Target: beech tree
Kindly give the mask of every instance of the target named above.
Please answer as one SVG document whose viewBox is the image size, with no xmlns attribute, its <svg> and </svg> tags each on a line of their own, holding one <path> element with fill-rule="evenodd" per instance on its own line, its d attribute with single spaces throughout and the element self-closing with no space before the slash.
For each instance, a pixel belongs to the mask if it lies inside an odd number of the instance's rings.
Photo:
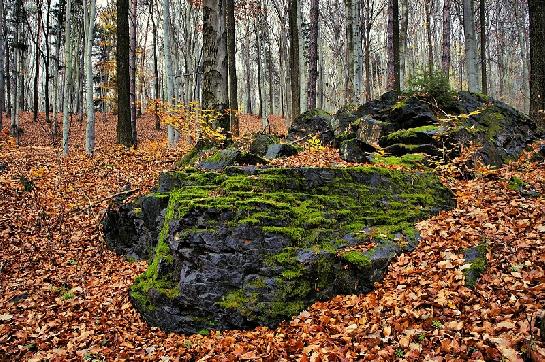
<svg viewBox="0 0 545 362">
<path fill-rule="evenodd" d="M 117 82 L 117 110 L 118 114 L 117 129 L 117 142 L 127 147 L 131 147 L 134 143 L 132 130 L 130 108 L 130 90 L 129 67 L 129 23 L 128 19 L 129 13 L 129 0 L 117 0 L 117 45 L 116 60 Z"/>
<path fill-rule="evenodd" d="M 289 0 L 289 28 L 290 40 L 289 61 L 290 73 L 291 95 L 291 120 L 295 119 L 300 113 L 300 79 L 299 56 L 299 34 L 297 21 L 298 15 L 298 0 Z"/>
<path fill-rule="evenodd" d="M 93 155 L 95 147 L 95 122 L 94 99 L 93 100 L 94 90 L 93 70 L 92 63 L 92 50 L 94 35 L 94 26 L 96 14 L 96 0 L 88 0 L 88 5 L 85 35 L 85 66 L 86 88 L 86 108 L 87 116 L 86 139 L 85 147 L 86 151 L 89 155 Z"/>
<path fill-rule="evenodd" d="M 401 90 L 400 73 L 400 55 L 399 32 L 399 7 L 398 0 L 388 0 L 388 47 L 387 45 L 388 53 L 388 82 L 387 88 L 391 90 L 399 91 Z"/>
<path fill-rule="evenodd" d="M 545 0 L 528 0 L 530 25 L 530 114 L 533 118 L 544 120 L 543 123 L 545 125 L 545 91 Z"/>
<path fill-rule="evenodd" d="M 474 0 L 463 0 L 463 18 L 465 41 L 466 73 L 467 71 L 468 89 L 471 92 L 480 92 L 481 90 L 478 79 L 477 64 L 477 47 L 475 29 Z"/>
<path fill-rule="evenodd" d="M 63 139 L 62 137 L 63 154 L 67 156 L 69 149 L 70 114 L 70 108 L 69 101 L 73 85 L 72 72 L 73 67 L 72 62 L 72 23 L 71 25 L 72 17 L 72 0 L 67 0 L 66 4 L 65 27 L 65 52 L 64 65 L 65 69 L 64 80 L 63 103 Z"/>
</svg>

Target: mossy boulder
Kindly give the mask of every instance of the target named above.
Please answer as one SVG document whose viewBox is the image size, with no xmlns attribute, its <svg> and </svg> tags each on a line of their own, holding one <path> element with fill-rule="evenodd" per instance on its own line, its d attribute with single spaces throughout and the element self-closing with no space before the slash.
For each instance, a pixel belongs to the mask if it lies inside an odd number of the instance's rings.
<svg viewBox="0 0 545 362">
<path fill-rule="evenodd" d="M 474 247 L 469 248 L 464 251 L 464 257 L 469 266 L 468 268 L 464 269 L 465 281 L 465 285 L 470 288 L 475 288 L 477 282 L 485 271 L 487 266 L 487 255 L 488 247 L 486 243 L 482 243 Z"/>
<path fill-rule="evenodd" d="M 414 226 L 417 221 L 455 206 L 453 195 L 434 174 L 365 167 L 338 169 L 303 168 L 295 169 L 266 169 L 229 167 L 224 173 L 204 172 L 189 169 L 162 176 L 163 189 L 171 188 L 154 254 L 147 271 L 137 278 L 130 291 L 131 300 L 149 323 L 169 331 L 192 333 L 205 329 L 229 329 L 250 328 L 258 325 L 273 326 L 297 314 L 314 302 L 340 294 L 362 293 L 370 290 L 383 276 L 391 259 L 401 252 L 412 250 L 420 237 Z"/>
<path fill-rule="evenodd" d="M 249 151 L 255 155 L 263 157 L 267 152 L 269 145 L 276 144 L 279 142 L 279 138 L 273 135 L 263 134 L 258 134 L 254 136 L 254 137 L 250 145 Z"/>
<path fill-rule="evenodd" d="M 335 135 L 331 123 L 332 117 L 328 112 L 318 109 L 312 109 L 298 116 L 293 122 L 288 131 L 288 139 L 291 141 L 295 141 L 300 142 L 305 141 L 311 137 L 316 136 L 320 139 L 323 145 L 333 145 L 335 141 Z"/>
</svg>

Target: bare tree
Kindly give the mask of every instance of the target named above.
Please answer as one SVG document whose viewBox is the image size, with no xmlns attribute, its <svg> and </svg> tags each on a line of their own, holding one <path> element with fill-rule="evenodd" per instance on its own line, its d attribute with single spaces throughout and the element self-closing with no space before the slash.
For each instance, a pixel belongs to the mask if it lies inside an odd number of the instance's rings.
<svg viewBox="0 0 545 362">
<path fill-rule="evenodd" d="M 93 98 L 94 90 L 93 69 L 92 64 L 92 50 L 94 35 L 94 26 L 96 14 L 96 0 L 88 0 L 88 7 L 85 34 L 85 66 L 86 88 L 86 111 L 87 115 L 86 138 L 85 148 L 88 155 L 93 155 L 95 147 L 95 121 L 94 102 Z"/>
<path fill-rule="evenodd" d="M 444 0 L 443 11 L 443 19 L 442 42 L 442 69 L 448 78 L 450 73 L 451 61 L 451 5 L 451 0 Z"/>
<path fill-rule="evenodd" d="M 530 101 L 530 115 L 536 119 L 542 119 L 542 127 L 545 123 L 545 89 L 545 0 L 528 0 L 530 19 Z"/>
<path fill-rule="evenodd" d="M 63 102 L 63 139 L 62 137 L 63 155 L 68 155 L 69 147 L 70 115 L 70 106 L 69 102 L 71 93 L 73 86 L 72 72 L 73 68 L 72 57 L 72 40 L 71 36 L 72 26 L 71 22 L 72 20 L 72 0 L 67 0 L 66 6 L 65 25 L 65 47 L 64 54 L 65 74 Z"/>
<path fill-rule="evenodd" d="M 399 18 L 399 7 L 398 0 L 388 0 L 388 65 L 387 88 L 391 90 L 400 91 L 400 65 Z"/>
<path fill-rule="evenodd" d="M 117 0 L 117 32 L 116 36 L 117 42 L 116 62 L 117 80 L 117 110 L 118 114 L 117 131 L 117 142 L 127 147 L 133 146 L 134 140 L 133 140 L 130 109 L 130 103 L 129 48 L 129 23 L 128 19 L 129 13 L 129 0 Z"/>
<path fill-rule="evenodd" d="M 309 71 L 307 87 L 307 108 L 312 109 L 316 108 L 316 92 L 318 73 L 318 35 L 319 5 L 318 0 L 311 0 L 310 17 L 310 31 L 309 54 Z"/>
<path fill-rule="evenodd" d="M 466 70 L 468 82 L 468 90 L 471 92 L 480 92 L 481 90 L 478 80 L 477 63 L 477 48 L 475 30 L 474 7 L 474 0 L 463 0 L 463 18 L 465 41 L 466 65 Z"/>
<path fill-rule="evenodd" d="M 300 89 L 299 54 L 299 34 L 297 22 L 298 12 L 298 0 L 289 0 L 289 25 L 290 43 L 289 60 L 290 72 L 291 94 L 291 120 L 295 119 L 300 113 Z"/>
</svg>

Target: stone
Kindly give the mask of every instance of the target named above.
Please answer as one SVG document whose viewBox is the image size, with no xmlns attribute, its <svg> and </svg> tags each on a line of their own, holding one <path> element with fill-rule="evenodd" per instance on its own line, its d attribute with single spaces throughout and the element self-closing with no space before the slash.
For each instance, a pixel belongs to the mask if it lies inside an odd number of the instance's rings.
<svg viewBox="0 0 545 362">
<path fill-rule="evenodd" d="M 434 138 L 440 134 L 440 127 L 436 125 L 430 125 L 421 127 L 411 128 L 389 133 L 383 137 L 382 136 L 378 142 L 380 146 L 385 147 L 396 144 L 436 144 L 437 142 L 436 138 Z"/>
<path fill-rule="evenodd" d="M 314 136 L 318 137 L 323 145 L 333 145 L 335 142 L 335 137 L 333 129 L 331 125 L 331 115 L 323 110 L 313 109 L 315 110 L 308 111 L 298 116 L 293 122 L 288 131 L 288 140 L 292 142 L 302 142 Z"/>
<path fill-rule="evenodd" d="M 431 144 L 422 144 L 418 145 L 406 144 L 395 144 L 384 148 L 385 152 L 393 156 L 400 157 L 408 154 L 412 154 L 423 153 L 432 156 L 438 156 L 442 154 L 435 145 Z"/>
<path fill-rule="evenodd" d="M 357 134 L 357 139 L 365 143 L 370 144 L 379 144 L 379 140 L 385 135 L 392 131 L 392 124 L 387 122 L 377 120 L 368 115 L 358 120 L 359 122 L 359 128 Z"/>
<path fill-rule="evenodd" d="M 263 157 L 267 160 L 278 159 L 276 158 L 290 157 L 295 155 L 299 152 L 295 146 L 288 144 L 273 144 L 269 146 L 266 155 Z"/>
<path fill-rule="evenodd" d="M 179 171 L 167 178 L 184 185 L 169 192 L 169 200 L 153 256 L 147 271 L 137 278 L 130 290 L 131 301 L 147 322 L 164 330 L 185 333 L 195 333 L 203 329 L 231 329 L 252 328 L 258 325 L 273 327 L 282 321 L 299 313 L 313 303 L 340 294 L 357 294 L 367 292 L 383 277 L 391 260 L 400 253 L 412 250 L 420 238 L 414 223 L 455 205 L 453 193 L 443 187 L 436 175 L 370 167 L 335 169 L 306 168 L 290 169 L 256 169 L 251 176 L 231 166 L 229 174 L 191 170 Z"/>
<path fill-rule="evenodd" d="M 222 170 L 229 166 L 234 165 L 237 161 L 238 157 L 242 154 L 238 149 L 232 148 L 216 151 L 213 155 L 207 158 L 203 161 L 199 163 L 198 167 L 204 170 L 217 171 Z"/>
<path fill-rule="evenodd" d="M 7 169 L 7 164 L 3 162 L 0 162 L 0 173 L 2 173 L 6 171 Z"/>
<path fill-rule="evenodd" d="M 348 162 L 361 163 L 367 163 L 372 162 L 371 153 L 376 152 L 375 148 L 367 143 L 363 142 L 358 139 L 353 139 L 342 142 L 341 144 L 339 152 L 341 159 Z"/>
<path fill-rule="evenodd" d="M 267 152 L 269 145 L 276 144 L 278 143 L 278 137 L 270 135 L 264 134 L 258 134 L 253 139 L 249 149 L 250 153 L 263 157 Z"/>
<path fill-rule="evenodd" d="M 397 129 L 405 129 L 437 124 L 438 124 L 438 121 L 428 104 L 415 98 L 410 98 L 399 101 L 394 105 L 388 115 L 389 121 L 395 125 Z"/>
<path fill-rule="evenodd" d="M 470 288 L 474 288 L 477 282 L 486 269 L 487 265 L 487 259 L 486 255 L 488 250 L 488 247 L 486 243 L 482 243 L 477 246 L 469 248 L 464 251 L 464 257 L 466 264 L 470 264 L 469 268 L 464 269 L 465 281 L 465 285 Z"/>
</svg>

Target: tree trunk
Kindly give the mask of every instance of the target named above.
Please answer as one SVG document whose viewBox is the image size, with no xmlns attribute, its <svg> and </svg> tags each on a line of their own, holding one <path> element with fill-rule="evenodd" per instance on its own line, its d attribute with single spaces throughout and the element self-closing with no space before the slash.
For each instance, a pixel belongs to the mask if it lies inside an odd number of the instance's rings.
<svg viewBox="0 0 545 362">
<path fill-rule="evenodd" d="M 289 61 L 290 69 L 291 97 L 291 119 L 293 120 L 300 115 L 300 89 L 299 54 L 299 34 L 297 26 L 298 10 L 298 0 L 289 0 L 289 23 L 290 45 L 290 57 Z"/>
<path fill-rule="evenodd" d="M 238 102 L 237 97 L 238 91 L 236 67 L 236 29 L 234 9 L 234 0 L 226 0 L 225 6 L 226 16 L 227 38 L 227 52 L 228 68 L 229 88 L 228 86 L 229 96 L 230 122 L 230 131 L 234 137 L 238 137 L 240 132 L 239 121 L 237 116 L 238 106 Z"/>
<path fill-rule="evenodd" d="M 228 71 L 227 48 L 227 38 L 225 22 L 225 13 L 224 2 L 221 0 L 204 0 L 203 5 L 203 83 L 202 87 L 203 107 L 204 109 L 220 111 L 222 114 L 215 124 L 220 127 L 227 133 L 229 129 L 229 119 L 228 115 L 224 113 L 228 108 L 229 101 L 228 92 Z"/>
<path fill-rule="evenodd" d="M 37 31 L 36 40 L 35 63 L 35 74 L 33 88 L 33 121 L 37 122 L 38 117 L 39 105 L 39 90 L 40 68 L 40 54 L 41 34 L 42 26 L 41 28 L 42 18 L 42 4 L 41 0 L 38 0 L 36 5 L 37 7 Z"/>
<path fill-rule="evenodd" d="M 69 106 L 71 88 L 73 88 L 72 69 L 72 45 L 71 32 L 72 28 L 71 23 L 71 10 L 72 0 L 67 0 L 66 6 L 65 25 L 65 57 L 64 61 L 65 67 L 65 79 L 63 101 L 63 138 L 62 140 L 63 154 L 67 156 L 69 148 L 68 141 L 69 143 L 70 119 L 69 115 L 70 111 Z"/>
<path fill-rule="evenodd" d="M 480 40 L 481 70 L 482 92 L 484 94 L 488 94 L 488 83 L 487 68 L 486 45 L 487 44 L 486 37 L 486 21 L 485 4 L 485 0 L 479 0 L 480 10 Z"/>
<path fill-rule="evenodd" d="M 257 26 L 257 20 L 254 19 L 254 29 L 256 36 L 256 50 L 257 56 L 256 60 L 257 66 L 257 74 L 258 96 L 259 105 L 258 110 L 258 114 L 259 118 L 263 118 L 263 98 L 262 94 L 263 90 L 262 83 L 262 75 L 261 52 L 261 36 L 260 27 Z"/>
<path fill-rule="evenodd" d="M 353 32 L 354 24 L 353 7 L 352 2 L 358 0 L 345 0 L 346 18 L 346 27 L 345 31 L 346 45 L 346 65 L 347 73 L 345 81 L 345 94 L 347 103 L 352 103 L 354 98 L 354 30 Z"/>
<path fill-rule="evenodd" d="M 117 142 L 127 147 L 133 146 L 133 141 L 131 121 L 130 100 L 130 84 L 129 55 L 130 51 L 129 30 L 129 23 L 128 19 L 129 13 L 129 0 L 117 0 L 117 43 L 116 60 L 118 101 L 117 104 L 118 109 L 117 136 Z"/>
<path fill-rule="evenodd" d="M 545 0 L 528 0 L 530 19 L 530 116 L 541 122 L 540 126 L 545 126 L 545 36 Z"/>
<path fill-rule="evenodd" d="M 153 63 L 154 85 L 154 108 L 155 126 L 156 130 L 160 130 L 161 125 L 160 120 L 158 109 L 158 102 L 160 98 L 160 90 L 159 77 L 158 66 L 157 43 L 157 27 L 154 16 L 153 11 L 153 1 L 150 1 L 149 6 L 150 17 L 152 24 L 153 42 L 152 40 L 153 48 Z"/>
<path fill-rule="evenodd" d="M 95 149 L 95 117 L 93 96 L 94 90 L 92 59 L 92 50 L 94 35 L 94 25 L 96 13 L 96 0 L 88 0 L 88 17 L 85 38 L 85 65 L 86 87 L 86 111 L 87 115 L 86 138 L 85 148 L 88 155 L 92 156 Z"/>
<path fill-rule="evenodd" d="M 463 20 L 465 40 L 466 64 L 466 70 L 468 82 L 468 90 L 471 92 L 479 92 L 481 91 L 478 80 L 477 65 L 477 49 L 475 31 L 474 8 L 474 0 L 463 0 Z"/>
<path fill-rule="evenodd" d="M 3 119 L 5 108 L 5 83 L 6 75 L 4 63 L 5 55 L 5 34 L 5 27 L 4 0 L 0 0 L 0 35 L 1 33 L 0 42 L 0 132 L 2 131 L 3 125 Z"/>
<path fill-rule="evenodd" d="M 51 0 L 47 0 L 47 4 L 46 21 L 44 33 L 45 33 L 45 47 L 46 51 L 44 64 L 45 76 L 44 87 L 45 109 L 45 120 L 47 125 L 51 124 L 50 123 L 50 96 L 49 89 L 50 67 L 50 16 Z"/>
<path fill-rule="evenodd" d="M 136 58 L 137 14 L 137 0 L 130 0 L 130 54 L 129 58 L 130 86 L 130 107 L 131 125 L 133 144 L 136 148 L 137 144 L 137 135 L 136 118 L 137 118 L 136 107 Z"/>
<path fill-rule="evenodd" d="M 171 32 L 170 29 L 170 15 L 169 0 L 163 0 L 163 58 L 166 81 L 166 102 L 169 104 L 174 105 L 174 78 L 172 66 L 170 43 Z M 174 146 L 176 142 L 175 137 L 176 139 L 175 131 L 172 125 L 167 125 L 168 142 L 170 146 Z"/>
<path fill-rule="evenodd" d="M 451 0 L 444 0 L 443 14 L 442 47 L 442 69 L 446 76 L 449 78 L 451 62 L 451 54 L 450 50 L 451 46 L 451 16 L 450 12 L 451 8 Z"/>
<path fill-rule="evenodd" d="M 401 17 L 400 22 L 400 77 L 401 87 L 403 88 L 406 82 L 407 76 L 406 65 L 406 61 L 405 61 L 408 56 L 407 48 L 408 42 L 408 31 L 409 11 L 408 0 L 400 0 L 399 4 L 400 8 L 400 13 Z"/>
<path fill-rule="evenodd" d="M 307 106 L 308 110 L 316 108 L 316 99 L 317 95 L 316 93 L 318 73 L 318 39 L 319 5 L 319 0 L 311 0 L 310 11 L 310 15 L 309 60 L 309 70 L 307 88 Z"/>
<path fill-rule="evenodd" d="M 387 88 L 390 90 L 400 91 L 400 69 L 399 36 L 399 13 L 398 0 L 388 0 L 388 63 Z"/>
<path fill-rule="evenodd" d="M 425 3 L 426 26 L 426 30 L 428 47 L 428 72 L 430 75 L 433 71 L 433 65 L 434 61 L 433 54 L 433 39 L 432 28 L 431 28 L 433 0 L 426 0 Z"/>
</svg>

